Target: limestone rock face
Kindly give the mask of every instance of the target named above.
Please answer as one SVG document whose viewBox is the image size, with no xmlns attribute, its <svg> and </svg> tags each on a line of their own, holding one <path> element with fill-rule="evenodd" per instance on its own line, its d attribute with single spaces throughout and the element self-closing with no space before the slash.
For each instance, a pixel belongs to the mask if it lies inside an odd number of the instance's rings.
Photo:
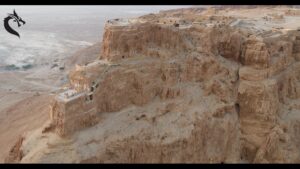
<svg viewBox="0 0 300 169">
<path fill-rule="evenodd" d="M 113 26 L 107 25 L 105 28 L 102 50 L 101 59 L 107 58 L 110 61 L 114 61 L 130 57 L 140 56 L 169 57 L 177 53 L 177 52 L 187 50 L 186 42 L 184 44 L 184 35 L 178 31 L 177 31 L 175 27 L 172 29 L 157 25 L 153 24 L 145 23 L 141 23 L 128 26 Z"/>
<path fill-rule="evenodd" d="M 225 16 L 230 14 L 226 8 L 203 10 L 192 9 L 166 11 L 133 19 L 117 19 L 108 21 L 105 27 L 101 53 L 98 60 L 85 66 L 78 66 L 70 72 L 70 89 L 56 97 L 50 113 L 51 119 L 48 125 L 26 135 L 17 152 L 22 152 L 22 156 L 15 157 L 11 154 L 10 162 L 17 161 L 23 163 L 33 162 L 116 163 L 253 163 L 287 163 L 300 162 L 300 124 L 300 79 L 299 46 L 300 32 L 292 29 L 286 32 L 274 31 L 268 25 L 263 26 L 267 31 L 259 30 L 259 21 L 240 22 L 245 16 Z M 245 7 L 246 13 L 254 13 L 260 16 L 261 12 L 252 12 L 262 8 L 257 7 L 249 9 Z M 285 9 L 275 9 L 284 13 Z"/>
<path fill-rule="evenodd" d="M 260 82 L 253 82 L 241 81 L 238 90 L 238 98 L 240 109 L 240 114 L 239 112 L 241 131 L 243 134 L 242 145 L 244 149 L 245 153 L 244 154 L 246 158 L 253 160 L 258 149 L 260 145 L 264 142 L 266 134 L 270 133 L 271 129 L 275 127 L 277 119 L 278 108 L 279 102 L 278 97 L 277 86 L 276 81 L 272 80 L 267 80 Z"/>
<path fill-rule="evenodd" d="M 21 160 L 23 156 L 23 151 L 21 149 L 22 144 L 24 139 L 24 137 L 19 137 L 19 138 L 15 144 L 11 149 L 9 153 L 9 154 L 8 158 L 7 156 L 4 162 L 7 163 L 12 163 L 17 162 Z"/>
<path fill-rule="evenodd" d="M 269 52 L 266 47 L 266 45 L 262 42 L 261 42 L 254 40 L 251 39 L 246 42 L 245 53 L 243 59 L 243 64 L 248 65 L 250 65 L 256 68 L 266 68 L 269 66 L 270 62 L 270 56 Z"/>
</svg>

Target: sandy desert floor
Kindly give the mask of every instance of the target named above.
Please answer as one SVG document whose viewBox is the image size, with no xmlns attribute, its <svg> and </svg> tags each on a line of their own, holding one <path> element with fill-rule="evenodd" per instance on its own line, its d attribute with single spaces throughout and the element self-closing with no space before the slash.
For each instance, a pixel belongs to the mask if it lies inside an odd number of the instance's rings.
<svg viewBox="0 0 300 169">
<path fill-rule="evenodd" d="M 41 126 L 43 124 L 49 119 L 49 104 L 52 100 L 55 94 L 66 81 L 67 77 L 67 72 L 76 64 L 83 64 L 97 58 L 100 51 L 100 43 L 95 43 L 97 44 L 76 52 L 70 57 L 69 57 L 65 63 L 65 70 L 61 70 L 57 67 L 53 68 L 49 66 L 41 67 L 26 71 L 10 71 L 0 72 L 0 146 L 0 163 L 4 161 L 4 157 L 8 152 L 10 148 L 15 142 L 19 136 L 26 132 Z M 85 57 L 82 59 L 82 53 L 85 53 Z"/>
<path fill-rule="evenodd" d="M 6 86 L 1 85 L 0 94 L 0 136 L 1 140 L 0 141 L 2 146 L 0 146 L 0 162 L 3 162 L 3 156 L 9 151 L 9 147 L 13 145 L 19 134 L 21 134 L 27 131 L 35 128 L 39 126 L 44 123 L 47 118 L 47 113 L 49 101 L 51 100 L 52 96 L 49 91 L 46 84 L 40 83 L 36 83 L 33 81 L 25 81 L 22 73 L 1 73 L 0 83 Z M 40 89 L 36 89 L 37 86 Z"/>
<path fill-rule="evenodd" d="M 18 135 L 35 128 L 41 125 L 47 120 L 48 116 L 48 105 L 54 95 L 50 92 L 60 88 L 51 85 L 50 80 L 46 81 L 42 79 L 31 79 L 27 77 L 33 73 L 21 72 L 2 72 L 0 75 L 0 136 L 0 144 L 3 146 L 0 146 L 0 162 L 3 162 L 4 155 L 9 151 L 9 147 L 13 145 L 15 140 L 18 138 Z M 57 76 L 52 77 L 52 80 L 56 81 Z M 43 77 L 49 77 L 48 75 Z"/>
</svg>

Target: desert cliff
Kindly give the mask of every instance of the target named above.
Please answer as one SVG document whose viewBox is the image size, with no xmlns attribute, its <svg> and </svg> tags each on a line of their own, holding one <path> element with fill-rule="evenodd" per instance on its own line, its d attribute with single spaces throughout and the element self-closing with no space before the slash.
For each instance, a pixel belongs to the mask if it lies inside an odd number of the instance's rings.
<svg viewBox="0 0 300 169">
<path fill-rule="evenodd" d="M 251 8 L 194 8 L 165 11 L 136 18 L 108 20 L 106 24 L 99 57 L 96 61 L 83 65 L 78 65 L 69 72 L 69 84 L 63 92 L 55 96 L 50 106 L 48 122 L 38 129 L 21 136 L 6 158 L 6 162 L 35 163 L 199 163 L 295 163 L 300 162 L 300 122 L 300 38 L 300 31 L 295 21 L 300 19 L 300 10 L 287 7 L 264 7 Z"/>
</svg>

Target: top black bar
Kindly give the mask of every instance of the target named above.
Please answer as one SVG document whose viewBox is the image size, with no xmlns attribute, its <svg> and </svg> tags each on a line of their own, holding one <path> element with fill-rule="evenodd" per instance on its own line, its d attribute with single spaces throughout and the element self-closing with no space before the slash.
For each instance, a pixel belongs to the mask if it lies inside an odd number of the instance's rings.
<svg viewBox="0 0 300 169">
<path fill-rule="evenodd" d="M 0 2 L 1 5 L 296 5 L 300 4 L 300 1 L 292 0 L 179 0 L 124 0 L 38 0 L 40 1 L 34 0 L 4 0 Z"/>
</svg>

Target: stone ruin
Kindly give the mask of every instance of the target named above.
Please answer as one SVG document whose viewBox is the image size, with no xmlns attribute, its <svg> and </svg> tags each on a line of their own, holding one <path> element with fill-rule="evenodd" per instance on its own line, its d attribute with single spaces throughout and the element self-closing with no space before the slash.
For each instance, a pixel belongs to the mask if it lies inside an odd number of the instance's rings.
<svg viewBox="0 0 300 169">
<path fill-rule="evenodd" d="M 75 82 L 73 87 L 74 89 L 70 88 L 61 93 L 55 97 L 55 101 L 51 108 L 50 116 L 52 123 L 55 127 L 55 131 L 58 135 L 62 136 L 66 136 L 71 134 L 75 131 L 80 129 L 94 125 L 98 122 L 97 111 L 95 103 L 93 99 L 94 90 L 98 87 L 98 84 L 95 84 L 89 87 L 89 84 L 83 84 L 80 82 Z"/>
</svg>

